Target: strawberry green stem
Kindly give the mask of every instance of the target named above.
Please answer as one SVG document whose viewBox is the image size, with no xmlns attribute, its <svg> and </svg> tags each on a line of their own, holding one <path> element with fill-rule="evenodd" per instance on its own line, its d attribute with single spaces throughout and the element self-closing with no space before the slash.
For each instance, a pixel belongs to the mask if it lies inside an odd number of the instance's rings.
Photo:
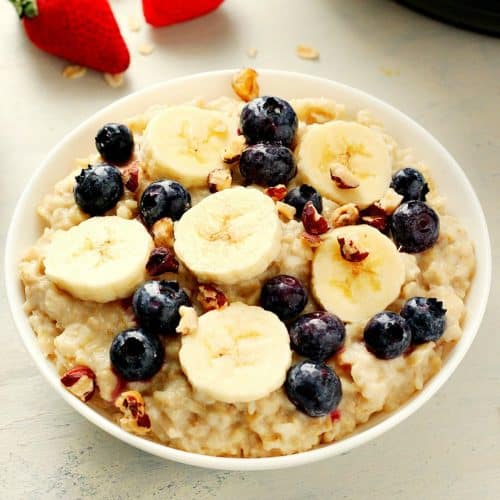
<svg viewBox="0 0 500 500">
<path fill-rule="evenodd" d="M 31 18 L 38 16 L 38 9 L 37 5 L 36 0 L 9 0 L 14 6 L 18 14 L 21 19 L 24 17 Z"/>
</svg>

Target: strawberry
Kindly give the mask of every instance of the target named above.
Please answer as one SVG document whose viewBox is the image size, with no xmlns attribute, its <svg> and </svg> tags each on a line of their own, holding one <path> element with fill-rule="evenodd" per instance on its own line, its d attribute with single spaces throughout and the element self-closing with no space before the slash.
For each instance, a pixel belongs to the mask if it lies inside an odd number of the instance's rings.
<svg viewBox="0 0 500 500">
<path fill-rule="evenodd" d="M 128 68 L 130 60 L 129 52 L 107 0 L 10 0 L 14 5 L 23 23 L 25 31 L 32 42 L 41 49 L 49 53 L 66 59 L 71 62 L 100 71 L 114 74 L 123 72 Z"/>
<path fill-rule="evenodd" d="M 185 21 L 205 14 L 217 8 L 224 0 L 142 0 L 143 10 L 146 21 L 151 25 L 155 27 L 160 27 Z"/>
</svg>

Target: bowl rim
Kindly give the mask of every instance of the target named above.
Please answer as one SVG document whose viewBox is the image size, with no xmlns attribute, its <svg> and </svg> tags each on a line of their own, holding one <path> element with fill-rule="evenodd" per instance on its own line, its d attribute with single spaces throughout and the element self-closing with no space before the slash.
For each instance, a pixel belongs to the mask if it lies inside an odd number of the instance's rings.
<svg viewBox="0 0 500 500">
<path fill-rule="evenodd" d="M 177 449 L 129 433 L 72 395 L 62 387 L 52 365 L 45 357 L 34 339 L 35 334 L 28 325 L 21 304 L 17 303 L 14 289 L 20 285 L 16 266 L 11 265 L 19 260 L 15 255 L 14 238 L 23 207 L 30 193 L 45 169 L 72 138 L 78 136 L 84 128 L 98 116 L 119 107 L 127 101 L 171 85 L 178 85 L 187 80 L 232 76 L 239 69 L 227 69 L 192 74 L 160 82 L 129 94 L 98 110 L 69 132 L 53 147 L 33 173 L 16 204 L 7 233 L 4 262 L 5 285 L 10 312 L 24 345 L 40 371 L 57 393 L 73 408 L 96 426 L 123 442 L 153 455 L 185 464 L 212 469 L 247 471 L 281 469 L 307 464 L 345 453 L 376 438 L 406 419 L 434 395 L 450 377 L 464 357 L 478 332 L 487 305 L 491 282 L 491 246 L 485 216 L 476 194 L 464 172 L 448 151 L 422 126 L 390 104 L 359 89 L 330 79 L 282 70 L 256 69 L 263 76 L 298 79 L 329 85 L 375 106 L 423 134 L 432 145 L 454 170 L 460 182 L 466 187 L 470 194 L 470 201 L 480 216 L 479 224 L 486 260 L 483 264 L 483 281 L 480 294 L 480 305 L 473 317 L 468 329 L 453 349 L 440 371 L 431 378 L 420 391 L 401 407 L 378 423 L 347 438 L 310 450 L 290 455 L 260 458 L 237 458 L 209 456 Z"/>
</svg>

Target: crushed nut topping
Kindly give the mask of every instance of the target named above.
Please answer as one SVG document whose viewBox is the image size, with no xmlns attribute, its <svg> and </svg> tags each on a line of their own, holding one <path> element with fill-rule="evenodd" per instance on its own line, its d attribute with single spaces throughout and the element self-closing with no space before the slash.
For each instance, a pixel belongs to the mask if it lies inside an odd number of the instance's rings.
<svg viewBox="0 0 500 500">
<path fill-rule="evenodd" d="M 145 43 L 140 44 L 138 48 L 138 52 L 142 55 L 147 56 L 151 54 L 154 50 L 154 45 L 147 43 L 143 42 Z"/>
<path fill-rule="evenodd" d="M 196 332 L 198 325 L 198 315 L 193 307 L 181 306 L 179 309 L 180 319 L 179 323 L 176 329 L 176 332 L 186 335 Z"/>
<path fill-rule="evenodd" d="M 62 73 L 64 78 L 69 79 L 77 79 L 82 77 L 86 74 L 87 70 L 86 68 L 81 66 L 75 65 L 69 65 L 64 68 L 64 69 Z"/>
<path fill-rule="evenodd" d="M 223 159 L 224 163 L 229 164 L 233 164 L 238 162 L 245 147 L 245 138 L 240 133 L 230 142 L 229 146 L 225 149 Z"/>
<path fill-rule="evenodd" d="M 151 231 L 153 237 L 154 243 L 156 247 L 173 247 L 174 241 L 174 227 L 173 222 L 170 218 L 167 217 L 160 219 L 153 224 Z"/>
<path fill-rule="evenodd" d="M 153 249 L 146 265 L 146 269 L 149 275 L 156 276 L 168 272 L 178 272 L 179 264 L 175 256 L 174 250 L 170 247 L 158 247 Z"/>
<path fill-rule="evenodd" d="M 85 402 L 89 401 L 92 397 L 96 388 L 96 377 L 94 372 L 88 367 L 83 365 L 79 365 L 71 369 L 64 373 L 60 380 L 63 385 L 68 388 L 69 391 L 80 399 Z"/>
<path fill-rule="evenodd" d="M 319 59 L 320 54 L 318 50 L 311 46 L 304 44 L 299 44 L 296 48 L 296 53 L 300 58 L 310 60 L 315 60 Z"/>
<path fill-rule="evenodd" d="M 198 290 L 197 299 L 204 311 L 208 311 L 222 308 L 228 305 L 228 300 L 225 294 L 214 286 L 209 284 L 203 284 L 198 286 Z"/>
<path fill-rule="evenodd" d="M 316 248 L 320 246 L 321 242 L 321 239 L 319 235 L 309 234 L 311 233 L 306 232 L 302 232 L 300 236 L 303 242 L 308 246 L 312 248 Z"/>
<path fill-rule="evenodd" d="M 345 238 L 337 237 L 337 240 L 339 244 L 341 254 L 344 259 L 350 262 L 360 262 L 368 257 L 369 253 L 358 248 L 354 241 L 350 240 L 345 241 Z"/>
<path fill-rule="evenodd" d="M 287 193 L 287 189 L 285 185 L 284 184 L 280 184 L 275 186 L 269 187 L 265 189 L 265 193 L 269 196 L 275 201 L 282 201 L 285 197 Z"/>
<path fill-rule="evenodd" d="M 127 166 L 120 169 L 121 171 L 123 181 L 125 188 L 132 192 L 134 192 L 138 189 L 139 185 L 139 168 L 137 162 L 133 162 Z"/>
<path fill-rule="evenodd" d="M 339 163 L 337 163 L 330 168 L 330 174 L 331 178 L 339 189 L 351 189 L 359 187 L 360 184 L 359 181 L 353 173 L 345 166 Z"/>
<path fill-rule="evenodd" d="M 218 192 L 231 187 L 232 179 L 231 171 L 227 168 L 220 168 L 212 170 L 209 174 L 207 180 L 209 191 L 212 193 Z"/>
<path fill-rule="evenodd" d="M 104 78 L 106 82 L 109 86 L 113 88 L 117 88 L 122 86 L 124 82 L 124 78 L 123 73 L 112 74 L 108 73 L 104 73 Z"/>
<path fill-rule="evenodd" d="M 382 232 L 386 231 L 388 227 L 388 216 L 386 212 L 381 208 L 375 204 L 368 207 L 360 212 L 360 221 L 377 229 Z"/>
<path fill-rule="evenodd" d="M 296 208 L 288 204 L 281 201 L 277 201 L 276 204 L 277 209 L 278 213 L 285 221 L 289 221 L 293 219 L 294 219 L 296 212 Z"/>
<path fill-rule="evenodd" d="M 123 417 L 120 418 L 120 424 L 124 429 L 135 433 L 139 435 L 143 435 L 149 432 L 151 428 L 151 424 L 150 419 L 146 412 L 144 399 L 138 391 L 129 390 L 121 393 L 115 401 L 115 406 L 123 413 Z"/>
<path fill-rule="evenodd" d="M 247 102 L 252 100 L 258 97 L 260 91 L 257 79 L 258 73 L 254 69 L 250 68 L 245 68 L 233 76 L 232 83 L 232 87 L 234 91 L 243 101 Z"/>
<path fill-rule="evenodd" d="M 302 222 L 306 231 L 307 232 L 313 235 L 319 235 L 324 233 L 328 231 L 329 227 L 327 220 L 320 214 L 318 212 L 316 208 L 310 200 L 305 205 L 302 214 Z"/>
<path fill-rule="evenodd" d="M 399 194 L 393 189 L 389 188 L 385 194 L 380 200 L 375 203 L 375 205 L 382 209 L 387 215 L 391 215 L 401 203 L 403 199 L 403 196 Z"/>
<path fill-rule="evenodd" d="M 335 209 L 332 215 L 332 225 L 334 228 L 357 224 L 359 217 L 359 211 L 357 207 L 354 203 L 349 203 L 339 207 Z"/>
</svg>

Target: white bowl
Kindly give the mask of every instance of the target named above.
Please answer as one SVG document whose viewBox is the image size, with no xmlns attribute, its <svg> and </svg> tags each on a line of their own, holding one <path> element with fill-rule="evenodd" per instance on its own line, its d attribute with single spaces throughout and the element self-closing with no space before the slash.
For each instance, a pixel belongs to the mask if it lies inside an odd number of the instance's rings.
<svg viewBox="0 0 500 500">
<path fill-rule="evenodd" d="M 110 434 L 131 445 L 157 456 L 184 463 L 208 468 L 232 470 L 258 470 L 283 468 L 301 465 L 345 453 L 385 432 L 404 420 L 426 402 L 449 378 L 468 350 L 477 332 L 486 307 L 491 278 L 491 255 L 489 237 L 484 215 L 477 197 L 465 175 L 451 155 L 424 129 L 404 114 L 387 104 L 360 91 L 339 83 L 305 75 L 280 71 L 261 70 L 259 82 L 262 94 L 278 95 L 285 98 L 300 97 L 328 97 L 346 105 L 349 110 L 370 108 L 400 145 L 413 147 L 417 156 L 428 164 L 441 193 L 447 197 L 447 205 L 450 212 L 460 218 L 475 245 L 477 269 L 467 300 L 468 312 L 462 337 L 444 363 L 440 371 L 408 402 L 384 418 L 371 423 L 346 439 L 309 451 L 287 456 L 253 459 L 213 457 L 182 451 L 129 434 L 63 389 L 53 365 L 42 354 L 22 307 L 24 296 L 17 272 L 19 259 L 26 249 L 34 243 L 40 234 L 40 226 L 34 211 L 44 195 L 51 190 L 55 182 L 68 173 L 76 157 L 86 157 L 94 148 L 94 134 L 105 121 L 117 121 L 141 112 L 151 105 L 162 103 L 176 103 L 189 100 L 196 96 L 211 98 L 232 94 L 230 83 L 234 69 L 193 75 L 159 84 L 120 99 L 89 118 L 61 141 L 50 153 L 34 174 L 17 204 L 7 236 L 5 259 L 5 269 L 7 296 L 15 323 L 25 345 L 41 372 L 65 401 L 86 418 Z"/>
</svg>

